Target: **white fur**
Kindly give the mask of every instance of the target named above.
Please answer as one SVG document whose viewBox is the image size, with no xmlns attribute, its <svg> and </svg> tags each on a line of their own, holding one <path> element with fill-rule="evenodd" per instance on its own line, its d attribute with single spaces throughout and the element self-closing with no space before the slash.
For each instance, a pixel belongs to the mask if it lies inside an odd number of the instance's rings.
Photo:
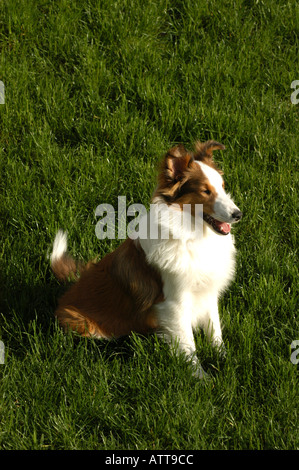
<svg viewBox="0 0 299 470">
<path fill-rule="evenodd" d="M 182 233 L 180 239 L 138 239 L 146 255 L 147 261 L 159 270 L 163 283 L 163 292 L 165 300 L 155 306 L 161 333 L 167 341 L 189 357 L 196 369 L 196 375 L 202 378 L 205 374 L 197 359 L 193 331 L 198 327 L 202 327 L 216 347 L 223 348 L 222 336 L 218 311 L 218 298 L 233 278 L 235 266 L 235 251 L 232 234 L 224 235 L 215 233 L 205 221 L 202 232 L 196 235 Z M 222 179 L 218 172 L 204 164 L 200 163 L 211 184 L 215 187 L 218 195 L 215 202 L 215 216 L 225 222 L 231 222 L 231 214 L 234 209 L 238 209 L 222 187 Z M 161 198 L 156 198 L 153 202 L 158 205 L 162 203 Z"/>
<path fill-rule="evenodd" d="M 59 230 L 56 235 L 53 246 L 53 249 L 50 257 L 51 263 L 55 261 L 60 259 L 67 250 L 67 235 L 65 231 Z"/>
</svg>

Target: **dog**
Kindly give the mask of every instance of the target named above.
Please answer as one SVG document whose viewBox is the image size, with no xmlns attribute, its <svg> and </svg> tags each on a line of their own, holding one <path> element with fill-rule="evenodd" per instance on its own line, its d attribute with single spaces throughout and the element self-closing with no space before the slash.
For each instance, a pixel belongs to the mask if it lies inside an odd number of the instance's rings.
<svg viewBox="0 0 299 470">
<path fill-rule="evenodd" d="M 54 275 L 61 281 L 72 278 L 76 281 L 59 300 L 55 315 L 63 329 L 75 331 L 81 335 L 107 339 L 116 338 L 135 332 L 142 334 L 156 333 L 165 339 L 175 353 L 183 353 L 191 364 L 195 375 L 200 378 L 207 377 L 197 357 L 193 331 L 199 326 L 203 329 L 215 347 L 224 350 L 218 310 L 219 297 L 232 281 L 235 270 L 235 250 L 233 237 L 231 233 L 231 225 L 241 219 L 242 213 L 225 190 L 221 171 L 214 162 L 213 151 L 226 149 L 221 143 L 211 140 L 204 143 L 196 142 L 191 152 L 182 145 L 173 146 L 164 156 L 158 176 L 158 182 L 151 201 L 154 208 L 166 207 L 170 214 L 179 214 L 188 205 L 194 223 L 198 206 L 202 208 L 201 231 L 185 230 L 183 225 L 179 231 L 181 236 L 175 237 L 171 228 L 168 238 L 157 237 L 127 238 L 115 251 L 108 254 L 98 262 L 78 263 L 67 253 L 67 235 L 61 230 L 57 233 L 50 258 Z M 158 225 L 164 217 L 158 217 Z"/>
</svg>

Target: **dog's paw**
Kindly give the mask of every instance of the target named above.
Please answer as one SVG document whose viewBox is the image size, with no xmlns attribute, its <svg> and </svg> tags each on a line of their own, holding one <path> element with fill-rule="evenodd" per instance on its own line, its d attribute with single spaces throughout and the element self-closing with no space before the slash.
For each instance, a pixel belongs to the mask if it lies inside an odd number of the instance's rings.
<svg viewBox="0 0 299 470">
<path fill-rule="evenodd" d="M 212 345 L 218 353 L 221 359 L 225 359 L 226 355 L 227 355 L 227 351 L 225 345 L 222 341 L 213 341 Z"/>
<path fill-rule="evenodd" d="M 224 344 L 225 343 L 221 343 L 217 348 L 219 355 L 221 359 L 225 359 L 227 355 L 227 350 Z"/>
<path fill-rule="evenodd" d="M 195 366 L 193 363 L 192 368 L 192 376 L 198 379 L 204 383 L 208 383 L 212 381 L 212 377 L 206 372 L 204 370 L 200 364 L 196 364 Z"/>
</svg>

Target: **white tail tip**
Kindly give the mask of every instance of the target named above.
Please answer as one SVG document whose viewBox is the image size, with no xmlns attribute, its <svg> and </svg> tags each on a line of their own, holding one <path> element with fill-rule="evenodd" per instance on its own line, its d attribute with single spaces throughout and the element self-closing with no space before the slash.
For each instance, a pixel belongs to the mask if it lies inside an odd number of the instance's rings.
<svg viewBox="0 0 299 470">
<path fill-rule="evenodd" d="M 59 230 L 56 235 L 53 246 L 53 249 L 50 258 L 51 262 L 55 261 L 61 258 L 63 255 L 67 250 L 67 233 L 62 231 L 63 230 Z"/>
</svg>

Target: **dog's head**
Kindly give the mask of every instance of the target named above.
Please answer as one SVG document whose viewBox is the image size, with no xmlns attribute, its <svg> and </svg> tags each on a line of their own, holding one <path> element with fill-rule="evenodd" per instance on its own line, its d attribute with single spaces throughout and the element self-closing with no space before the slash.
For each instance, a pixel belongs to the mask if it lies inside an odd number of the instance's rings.
<svg viewBox="0 0 299 470">
<path fill-rule="evenodd" d="M 223 235 L 227 235 L 231 229 L 231 224 L 240 220 L 243 214 L 234 203 L 230 195 L 225 191 L 222 173 L 217 167 L 213 159 L 213 151 L 226 149 L 223 144 L 211 140 L 204 143 L 196 142 L 193 153 L 189 151 L 181 144 L 170 149 L 164 157 L 158 179 L 158 185 L 153 197 L 157 197 L 168 205 L 177 204 L 182 210 L 185 203 L 191 205 L 191 212 L 194 216 L 196 204 L 201 204 L 203 208 L 203 219 L 216 233 Z"/>
</svg>

